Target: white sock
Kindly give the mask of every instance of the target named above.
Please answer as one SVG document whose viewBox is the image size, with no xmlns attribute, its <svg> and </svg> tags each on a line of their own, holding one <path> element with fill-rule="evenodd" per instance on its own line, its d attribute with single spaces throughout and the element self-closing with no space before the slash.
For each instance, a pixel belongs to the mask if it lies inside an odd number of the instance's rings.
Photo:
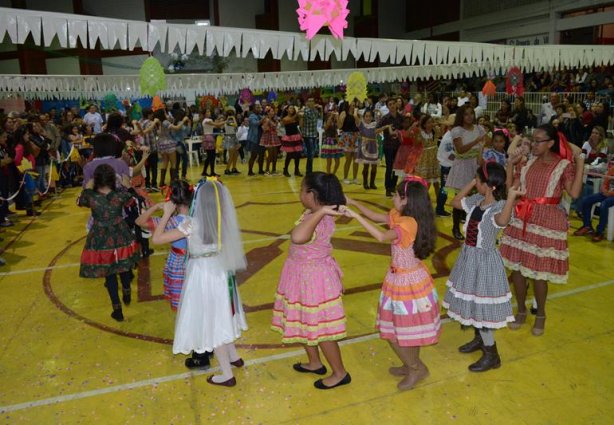
<svg viewBox="0 0 614 425">
<path fill-rule="evenodd" d="M 218 383 L 226 381 L 233 377 L 232 369 L 230 363 L 230 361 L 228 345 L 223 345 L 214 349 L 215 356 L 220 366 L 222 374 L 214 375 L 212 379 L 214 383 Z"/>
<path fill-rule="evenodd" d="M 235 346 L 234 343 L 231 343 L 226 345 L 227 349 L 228 347 L 229 358 L 231 362 L 235 362 L 236 361 L 240 358 L 238 354 Z"/>
</svg>

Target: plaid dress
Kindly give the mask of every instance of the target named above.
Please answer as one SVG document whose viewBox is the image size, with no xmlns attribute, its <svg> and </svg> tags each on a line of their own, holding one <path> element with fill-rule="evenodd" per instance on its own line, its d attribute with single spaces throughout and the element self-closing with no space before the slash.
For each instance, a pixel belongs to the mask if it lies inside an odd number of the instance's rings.
<svg viewBox="0 0 614 425">
<path fill-rule="evenodd" d="M 444 308 L 448 309 L 448 316 L 461 323 L 479 328 L 502 328 L 514 320 L 511 303 L 511 294 L 509 288 L 508 280 L 501 256 L 496 246 L 496 239 L 501 229 L 495 222 L 495 217 L 503 208 L 505 201 L 498 201 L 489 205 L 482 209 L 479 204 L 484 200 L 483 195 L 477 194 L 462 199 L 462 205 L 467 215 L 468 219 L 465 224 L 466 240 L 457 259 L 446 284 L 448 289 L 442 304 Z"/>
<path fill-rule="evenodd" d="M 170 302 L 172 311 L 176 311 L 179 305 L 184 280 L 186 265 L 187 239 L 183 238 L 172 243 L 170 252 L 164 267 L 163 272 L 164 297 Z M 179 214 L 170 218 L 166 226 L 165 231 L 169 231 L 178 228 L 179 225 L 185 221 L 186 216 Z M 149 225 L 150 231 L 153 233 L 161 218 L 150 218 Z"/>
<path fill-rule="evenodd" d="M 534 204 L 531 215 L 525 223 L 516 216 L 512 218 L 501 239 L 501 252 L 505 266 L 510 270 L 518 271 L 527 278 L 547 281 L 563 284 L 567 282 L 569 266 L 569 253 L 567 239 L 569 226 L 565 209 L 560 204 L 552 205 L 546 205 Z M 537 163 L 532 158 L 522 169 L 520 175 L 520 182 L 522 187 L 527 189 L 526 198 L 530 200 L 542 198 L 560 198 L 566 183 L 574 179 L 575 172 L 571 163 L 564 159 L 547 164 Z"/>
</svg>

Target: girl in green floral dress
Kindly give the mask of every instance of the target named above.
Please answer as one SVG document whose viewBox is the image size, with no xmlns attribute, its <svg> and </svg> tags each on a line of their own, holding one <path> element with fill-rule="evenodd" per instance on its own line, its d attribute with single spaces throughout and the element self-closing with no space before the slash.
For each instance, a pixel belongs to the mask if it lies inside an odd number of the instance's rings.
<svg viewBox="0 0 614 425">
<path fill-rule="evenodd" d="M 123 298 L 124 304 L 129 305 L 131 300 L 130 285 L 133 276 L 132 269 L 140 259 L 140 248 L 128 226 L 123 219 L 123 208 L 133 202 L 132 195 L 128 192 L 116 191 L 116 173 L 110 165 L 102 164 L 95 168 L 92 189 L 86 188 L 80 195 L 77 202 L 79 206 L 86 207 L 92 209 L 93 224 L 87 236 L 86 242 L 81 257 L 80 276 L 86 278 L 105 278 L 105 284 L 112 302 L 113 310 L 111 317 L 119 322 L 124 320 L 118 292 L 118 283 L 117 274 L 119 274 L 122 285 Z"/>
</svg>

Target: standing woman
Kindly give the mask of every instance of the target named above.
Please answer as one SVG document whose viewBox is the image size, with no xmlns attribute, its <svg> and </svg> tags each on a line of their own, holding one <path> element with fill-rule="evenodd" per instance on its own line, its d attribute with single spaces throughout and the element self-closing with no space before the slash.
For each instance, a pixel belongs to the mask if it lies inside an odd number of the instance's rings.
<svg viewBox="0 0 614 425">
<path fill-rule="evenodd" d="M 415 170 L 416 174 L 426 180 L 428 184 L 434 186 L 436 197 L 439 193 L 440 189 L 439 181 L 440 177 L 440 167 L 437 158 L 437 139 L 441 136 L 435 131 L 434 120 L 430 115 L 426 114 L 421 116 L 420 121 L 420 131 L 418 137 L 421 141 L 422 147 L 422 152 L 420 156 Z"/>
<path fill-rule="evenodd" d="M 363 119 L 359 125 L 360 135 L 360 141 L 356 161 L 357 164 L 363 164 L 363 185 L 364 189 L 377 189 L 375 182 L 379 160 L 379 149 L 376 137 L 376 133 L 383 131 L 376 129 L 378 123 L 373 120 L 373 114 L 370 110 L 366 110 L 363 115 Z M 369 171 L 370 167 L 370 179 L 368 182 Z"/>
<path fill-rule="evenodd" d="M 202 148 L 206 153 L 206 158 L 204 162 L 202 174 L 203 177 L 207 176 L 216 177 L 215 169 L 216 153 L 215 130 L 223 128 L 225 125 L 225 119 L 218 120 L 214 118 L 211 109 L 206 109 L 204 113 L 204 119 L 202 123 L 203 131 Z M 210 167 L 212 173 L 208 174 L 207 171 Z"/>
<path fill-rule="evenodd" d="M 285 128 L 285 134 L 281 140 L 281 150 L 285 152 L 286 154 L 283 176 L 290 177 L 288 170 L 291 160 L 294 160 L 295 169 L 294 174 L 297 177 L 302 177 L 299 168 L 299 163 L 301 156 L 303 143 L 301 134 L 298 125 L 299 121 L 299 117 L 294 106 L 290 105 L 287 109 L 287 115 L 281 120 Z"/>
<path fill-rule="evenodd" d="M 341 130 L 340 143 L 343 144 L 346 160 L 344 164 L 344 174 L 343 183 L 347 184 L 351 183 L 348 177 L 351 164 L 353 168 L 353 179 L 352 183 L 358 184 L 357 176 L 358 168 L 358 164 L 354 161 L 358 148 L 359 131 L 358 126 L 360 120 L 357 114 L 357 111 L 353 104 L 346 101 L 342 103 L 341 111 L 338 118 L 338 126 Z"/>
<path fill-rule="evenodd" d="M 447 179 L 447 186 L 456 190 L 460 190 L 473 180 L 478 164 L 478 159 L 486 131 L 482 126 L 476 125 L 476 117 L 473 109 L 468 103 L 458 108 L 451 134 L 453 141 L 455 152 L 455 157 Z M 464 240 L 464 237 L 460 231 L 460 223 L 463 216 L 463 210 L 455 208 L 453 210 L 453 236 L 458 240 Z"/>
<path fill-rule="evenodd" d="M 331 111 L 326 114 L 324 128 L 324 138 L 321 149 L 321 158 L 326 159 L 326 173 L 329 174 L 331 173 L 336 175 L 336 173 L 339 167 L 340 158 L 344 156 L 343 149 L 338 140 L 337 123 L 338 113 L 334 110 L 335 106 Z M 334 166 L 331 172 L 331 167 L 334 160 Z"/>
<path fill-rule="evenodd" d="M 265 167 L 265 176 L 277 175 L 276 167 L 277 161 L 278 151 L 281 144 L 280 140 L 277 134 L 279 122 L 277 117 L 275 114 L 275 109 L 271 106 L 267 106 L 265 109 L 265 117 L 262 122 L 262 133 L 260 141 L 260 145 L 267 151 Z"/>
<path fill-rule="evenodd" d="M 533 133 L 532 148 L 533 157 L 522 168 L 518 174 L 514 175 L 513 166 L 520 161 L 522 155 L 514 154 L 507 164 L 508 185 L 513 186 L 520 184 L 521 190 L 526 190 L 526 194 L 516 207 L 516 213 L 501 238 L 501 253 L 505 266 L 512 271 L 511 278 L 515 290 L 518 309 L 514 322 L 507 326 L 511 329 L 519 329 L 526 320 L 527 312 L 525 303 L 527 292 L 527 279 L 534 279 L 534 291 L 537 304 L 537 316 L 531 333 L 537 337 L 543 334 L 546 320 L 545 307 L 548 289 L 547 282 L 563 284 L 567 282 L 569 265 L 568 261 L 569 255 L 567 240 L 569 227 L 566 211 L 559 206 L 563 190 L 573 198 L 579 196 L 582 186 L 584 159 L 579 154 L 574 157 L 575 166 L 570 159 L 569 147 L 559 136 L 552 125 L 547 124 L 537 127 Z"/>
<path fill-rule="evenodd" d="M 170 163 L 170 181 L 176 179 L 176 142 L 171 136 L 171 131 L 181 129 L 185 122 L 188 122 L 188 116 L 184 117 L 177 125 L 172 124 L 168 118 L 164 109 L 157 109 L 154 114 L 154 121 L 156 124 L 158 131 L 158 151 L 161 156 L 160 177 L 159 186 L 161 187 L 165 186 L 166 170 Z"/>
</svg>

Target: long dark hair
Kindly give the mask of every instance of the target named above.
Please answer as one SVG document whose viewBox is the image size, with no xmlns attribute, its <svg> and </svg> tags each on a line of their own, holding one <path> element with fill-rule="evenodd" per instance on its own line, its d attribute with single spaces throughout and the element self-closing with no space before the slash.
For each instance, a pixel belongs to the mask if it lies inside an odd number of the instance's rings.
<svg viewBox="0 0 614 425">
<path fill-rule="evenodd" d="M 486 162 L 482 167 L 477 168 L 477 175 L 480 181 L 487 184 L 491 188 L 493 188 L 493 196 L 498 201 L 505 198 L 507 194 L 506 181 L 506 172 L 504 167 L 498 163 L 494 162 Z"/>
<path fill-rule="evenodd" d="M 329 174 L 322 172 L 312 172 L 305 176 L 302 183 L 307 191 L 314 193 L 316 201 L 321 205 L 337 206 L 346 204 L 346 199 L 341 185 L 337 177 L 333 174 Z"/>
<path fill-rule="evenodd" d="M 177 205 L 183 205 L 189 207 L 192 201 L 193 193 L 188 182 L 184 180 L 173 180 L 170 185 L 170 201 Z"/>
<path fill-rule="evenodd" d="M 560 154 L 560 141 L 558 132 L 556 128 L 551 124 L 544 124 L 537 127 L 536 130 L 541 130 L 545 132 L 550 139 L 554 141 L 554 144 L 551 146 L 550 151 L 557 154 Z"/>
<path fill-rule="evenodd" d="M 417 232 L 413 247 L 414 253 L 418 259 L 425 259 L 434 251 L 437 234 L 435 223 L 435 216 L 431 201 L 429 197 L 427 188 L 420 182 L 403 182 L 398 185 L 396 190 L 401 199 L 407 199 L 407 202 L 400 215 L 411 217 L 415 219 L 417 223 Z"/>
<path fill-rule="evenodd" d="M 26 143 L 24 140 L 24 136 L 29 133 L 31 138 L 32 135 L 27 125 L 20 125 L 14 133 L 14 145 L 20 144 L 23 146 L 24 156 L 33 155 L 33 152 L 30 143 Z"/>
<path fill-rule="evenodd" d="M 464 115 L 467 109 L 471 109 L 473 111 L 474 123 L 474 125 L 476 120 L 475 113 L 473 110 L 473 107 L 467 103 L 466 103 L 457 109 L 454 122 L 453 127 L 457 127 L 461 126 L 462 127 L 464 123 Z"/>
<path fill-rule="evenodd" d="M 94 137 L 93 142 L 93 147 L 94 157 L 99 158 L 110 156 L 116 157 L 120 157 L 124 146 L 124 143 L 116 137 L 111 134 L 105 133 L 100 133 Z"/>
<path fill-rule="evenodd" d="M 110 165 L 106 164 L 101 164 L 96 167 L 93 174 L 94 184 L 93 190 L 97 192 L 100 188 L 107 187 L 114 191 L 116 190 L 116 172 Z"/>
</svg>

